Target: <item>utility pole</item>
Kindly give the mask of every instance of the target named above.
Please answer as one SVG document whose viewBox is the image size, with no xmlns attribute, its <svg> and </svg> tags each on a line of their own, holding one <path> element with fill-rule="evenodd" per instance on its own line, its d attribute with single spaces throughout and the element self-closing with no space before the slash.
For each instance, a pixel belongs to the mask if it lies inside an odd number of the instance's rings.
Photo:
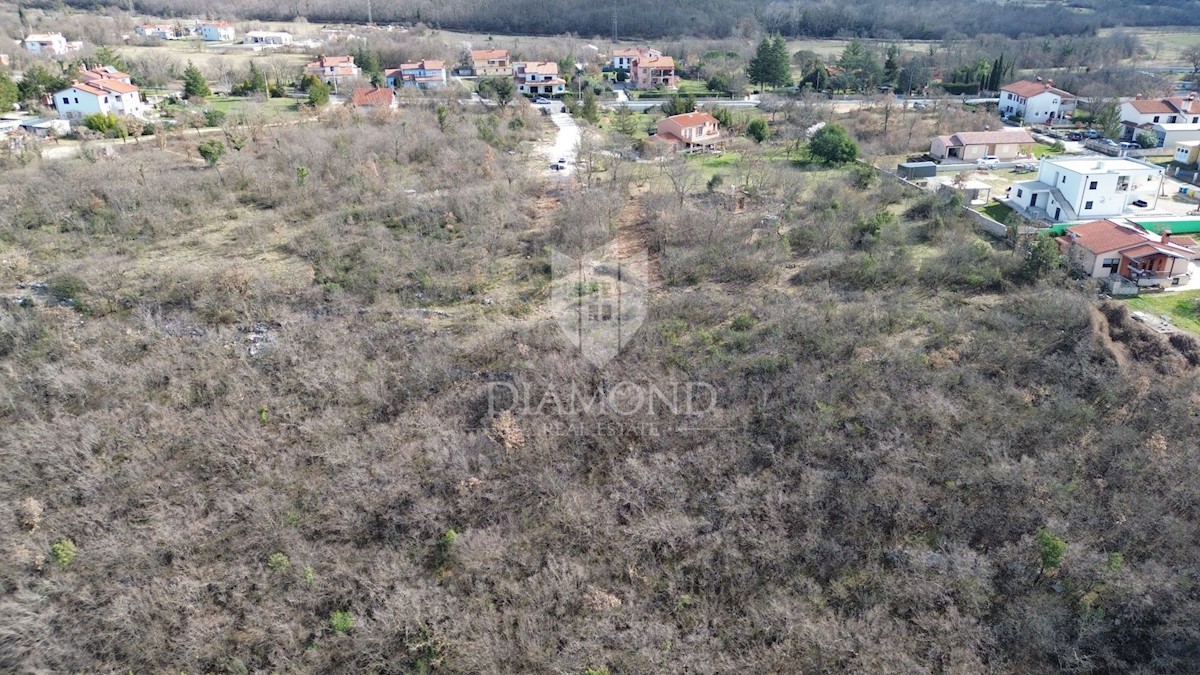
<svg viewBox="0 0 1200 675">
<path fill-rule="evenodd" d="M 373 24 L 372 9 L 371 0 L 367 0 L 367 21 L 368 25 Z"/>
<path fill-rule="evenodd" d="M 617 15 L 615 3 L 614 4 L 612 14 L 612 39 L 611 37 L 612 44 L 617 44 Z"/>
</svg>

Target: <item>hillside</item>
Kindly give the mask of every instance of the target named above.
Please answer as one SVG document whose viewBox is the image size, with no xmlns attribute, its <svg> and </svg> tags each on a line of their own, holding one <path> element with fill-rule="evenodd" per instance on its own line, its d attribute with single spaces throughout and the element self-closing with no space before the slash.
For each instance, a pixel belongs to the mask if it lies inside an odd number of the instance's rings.
<svg viewBox="0 0 1200 675">
<path fill-rule="evenodd" d="M 597 153 L 588 191 L 529 172 L 531 142 L 547 133 L 540 115 L 451 109 L 442 132 L 433 109 L 413 105 L 391 120 L 331 116 L 321 124 L 252 128 L 214 169 L 197 159 L 197 135 L 182 131 L 70 160 L 8 165 L 0 190 L 0 410 L 0 538 L 9 543 L 0 576 L 0 672 L 876 672 L 1187 672 L 1198 664 L 1197 531 L 1200 393 L 1193 342 L 1142 333 L 1118 305 L 1099 308 L 1022 253 L 979 237 L 953 204 L 843 170 L 796 164 L 751 146 L 720 176 L 747 194 L 744 211 L 703 162 L 636 163 Z M 651 261 L 646 319 L 618 357 L 597 368 L 567 342 L 551 309 L 551 249 L 574 257 L 614 239 L 625 250 L 647 246 Z M 689 409 L 676 394 L 704 392 Z M 576 397 L 609 405 L 563 407 Z"/>
<path fill-rule="evenodd" d="M 586 36 L 606 36 L 612 34 L 614 17 L 621 37 L 658 37 L 699 36 L 719 38 L 749 34 L 758 29 L 790 36 L 903 38 L 921 40 L 992 34 L 1011 36 L 1092 34 L 1099 28 L 1118 26 L 1179 26 L 1200 24 L 1192 2 L 1184 0 L 1162 0 L 1139 3 L 1117 3 L 1086 0 L 1026 4 L 980 0 L 905 0 L 898 2 L 831 3 L 813 1 L 784 3 L 764 0 L 710 0 L 700 3 L 683 0 L 669 0 L 648 13 L 644 4 L 622 0 L 601 4 L 571 0 L 556 1 L 551 12 L 544 3 L 533 0 L 487 3 L 467 1 L 402 0 L 371 5 L 371 17 L 376 23 L 419 22 L 444 29 L 512 34 L 574 34 Z M 302 16 L 313 22 L 366 22 L 368 4 L 312 0 L 284 4 L 267 0 L 221 0 L 199 3 L 194 0 L 141 0 L 133 4 L 137 12 L 168 16 L 198 16 L 286 21 Z M 123 0 L 77 2 L 65 3 L 85 9 L 106 5 L 125 10 L 131 5 Z"/>
</svg>

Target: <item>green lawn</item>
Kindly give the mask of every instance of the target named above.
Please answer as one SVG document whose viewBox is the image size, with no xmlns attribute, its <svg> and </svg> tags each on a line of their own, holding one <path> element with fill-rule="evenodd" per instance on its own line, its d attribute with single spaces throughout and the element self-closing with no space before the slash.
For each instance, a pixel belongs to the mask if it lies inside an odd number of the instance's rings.
<svg viewBox="0 0 1200 675">
<path fill-rule="evenodd" d="M 695 80 L 679 79 L 677 83 L 677 89 L 680 94 L 688 94 L 699 97 L 716 96 L 722 95 L 722 92 L 716 92 L 709 89 L 705 81 Z"/>
<path fill-rule="evenodd" d="M 236 97 L 216 96 L 206 100 L 206 107 L 230 114 L 241 110 L 256 103 L 261 106 L 265 113 L 272 116 L 284 113 L 293 113 L 298 111 L 298 104 L 296 99 L 288 98 L 273 98 L 262 100 L 256 102 L 244 97 Z"/>
<path fill-rule="evenodd" d="M 1039 159 L 1046 156 L 1052 156 L 1061 154 L 1061 151 L 1057 151 L 1053 149 L 1049 145 L 1041 143 L 1037 143 L 1033 146 L 1032 151 L 1034 157 Z"/>
<path fill-rule="evenodd" d="M 1005 204 L 995 201 L 989 201 L 989 203 L 977 209 L 978 211 L 999 222 L 1004 223 L 1009 214 L 1013 212 L 1011 208 Z"/>
<path fill-rule="evenodd" d="M 1200 297 L 1200 291 L 1184 291 L 1176 293 L 1163 293 L 1139 296 L 1126 301 L 1131 311 L 1142 311 L 1156 315 L 1165 315 L 1169 317 L 1172 324 L 1181 329 L 1200 335 L 1200 317 L 1197 313 L 1197 301 Z"/>
</svg>

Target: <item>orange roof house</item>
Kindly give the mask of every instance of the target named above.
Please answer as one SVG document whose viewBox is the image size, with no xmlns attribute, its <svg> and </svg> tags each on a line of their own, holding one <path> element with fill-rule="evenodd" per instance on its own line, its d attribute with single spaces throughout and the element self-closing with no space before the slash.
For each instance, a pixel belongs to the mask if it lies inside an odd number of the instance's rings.
<svg viewBox="0 0 1200 675">
<path fill-rule="evenodd" d="M 710 114 L 702 112 L 694 112 L 667 117 L 659 121 L 653 141 L 668 144 L 686 150 L 707 147 L 723 143 L 725 139 L 721 136 L 718 121 Z"/>
<path fill-rule="evenodd" d="M 470 55 L 473 74 L 478 77 L 507 76 L 513 74 L 509 59 L 509 52 L 505 50 L 495 49 L 493 50 L 471 50 Z"/>
<path fill-rule="evenodd" d="M 384 87 L 370 87 L 366 88 L 356 88 L 353 92 L 351 98 L 351 105 L 357 109 L 384 109 L 393 110 L 397 108 L 398 104 L 394 90 Z"/>
</svg>

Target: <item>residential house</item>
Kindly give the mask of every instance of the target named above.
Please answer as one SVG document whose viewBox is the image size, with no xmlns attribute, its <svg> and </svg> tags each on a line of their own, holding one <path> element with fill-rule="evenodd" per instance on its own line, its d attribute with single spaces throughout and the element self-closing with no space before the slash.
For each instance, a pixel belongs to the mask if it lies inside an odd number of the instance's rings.
<svg viewBox="0 0 1200 675">
<path fill-rule="evenodd" d="M 339 82 L 344 79 L 354 78 L 361 75 L 361 70 L 355 63 L 352 55 L 329 56 L 321 55 L 314 61 L 308 63 L 306 67 L 306 73 L 317 77 L 327 83 Z"/>
<path fill-rule="evenodd" d="M 126 84 L 132 84 L 131 76 L 111 66 L 101 65 L 80 72 L 80 78 L 84 83 L 100 80 L 117 80 Z"/>
<path fill-rule="evenodd" d="M 395 110 L 399 106 L 394 89 L 383 87 L 368 87 L 366 88 L 357 88 L 353 91 L 350 102 L 352 107 L 358 111 L 381 110 Z"/>
<path fill-rule="evenodd" d="M 442 61 L 423 60 L 419 62 L 403 64 L 398 68 L 385 70 L 386 85 L 391 88 L 404 87 L 426 90 L 444 87 L 447 83 L 447 77 L 445 65 Z"/>
<path fill-rule="evenodd" d="M 97 113 L 110 113 L 140 117 L 144 115 L 145 109 L 138 87 L 118 79 L 94 79 L 88 82 L 75 81 L 68 87 L 55 93 L 52 99 L 61 118 L 79 122 L 85 116 Z"/>
<path fill-rule="evenodd" d="M 518 91 L 522 94 L 533 96 L 557 96 L 566 93 L 566 82 L 558 76 L 559 74 L 558 64 L 554 62 L 530 62 L 513 64 L 514 74 Z"/>
<path fill-rule="evenodd" d="M 1190 280 L 1190 265 L 1196 254 L 1184 244 L 1194 241 L 1187 237 L 1177 242 L 1167 230 L 1158 235 L 1131 224 L 1120 224 L 1106 219 L 1093 221 L 1070 227 L 1057 240 L 1059 247 L 1073 266 L 1089 277 L 1103 279 L 1119 277 L 1135 283 L 1138 287 L 1159 286 L 1178 286 Z"/>
<path fill-rule="evenodd" d="M 243 44 L 255 45 L 266 47 L 273 47 L 284 46 L 292 44 L 293 40 L 292 36 L 286 32 L 258 31 L 250 31 L 245 34 L 243 38 Z"/>
<path fill-rule="evenodd" d="M 953 161 L 972 162 L 986 156 L 994 156 L 1003 161 L 1013 160 L 1023 156 L 1029 156 L 1031 149 L 1035 142 L 1025 129 L 1004 129 L 999 131 L 961 132 L 945 136 L 935 137 L 931 142 L 929 154 L 936 159 L 944 161 Z"/>
<path fill-rule="evenodd" d="M 1165 171 L 1163 167 L 1127 157 L 1062 157 L 1055 159 L 1042 159 L 1036 180 L 1014 182 L 1009 193 L 1009 204 L 1033 218 L 1057 222 L 1069 222 L 1091 218 L 1120 216 L 1156 207 Z"/>
<path fill-rule="evenodd" d="M 200 35 L 204 41 L 231 41 L 235 39 L 236 33 L 235 28 L 231 24 L 224 22 L 213 22 L 200 25 Z"/>
<path fill-rule="evenodd" d="M 509 60 L 509 52 L 505 50 L 472 50 L 470 54 L 473 75 L 480 77 L 509 76 L 514 72 Z"/>
<path fill-rule="evenodd" d="M 639 89 L 651 89 L 659 87 L 671 88 L 675 87 L 677 82 L 673 57 L 667 56 L 640 55 L 633 61 L 630 72 L 630 82 L 633 87 Z"/>
<path fill-rule="evenodd" d="M 654 142 L 666 144 L 676 149 L 691 150 L 706 148 L 723 143 L 724 139 L 720 132 L 718 120 L 710 114 L 701 111 L 671 116 L 658 121 L 656 135 L 650 139 Z"/>
<path fill-rule="evenodd" d="M 1149 132 L 1155 136 L 1157 140 L 1156 147 L 1170 148 L 1181 142 L 1187 141 L 1200 140 L 1200 124 L 1182 123 L 1157 123 L 1150 126 Z"/>
<path fill-rule="evenodd" d="M 1185 98 L 1173 97 L 1157 99 L 1136 99 L 1122 103 L 1120 109 L 1123 138 L 1129 141 L 1135 140 L 1138 132 L 1142 130 L 1152 130 L 1155 124 L 1183 125 L 1194 125 L 1188 128 L 1200 129 L 1200 103 L 1194 93 Z"/>
<path fill-rule="evenodd" d="M 1048 123 L 1070 117 L 1074 112 L 1076 105 L 1076 98 L 1068 92 L 1054 87 L 1052 80 L 1044 81 L 1039 77 L 1036 81 L 1022 80 L 1002 87 L 999 93 L 999 108 L 1002 114 L 1010 117 L 1019 116 L 1027 123 Z"/>
<path fill-rule="evenodd" d="M 1189 166 L 1200 164 L 1200 140 L 1190 140 L 1176 143 L 1173 159 L 1176 163 Z"/>
<path fill-rule="evenodd" d="M 612 67 L 619 70 L 630 71 L 633 66 L 633 62 L 640 57 L 645 58 L 657 58 L 663 56 L 661 52 L 652 48 L 633 48 L 631 49 L 618 49 L 613 51 L 611 62 Z"/>
<path fill-rule="evenodd" d="M 148 38 L 153 38 L 165 40 L 173 40 L 179 37 L 177 33 L 176 26 L 172 24 L 143 24 L 135 27 L 135 32 L 139 37 Z"/>
<path fill-rule="evenodd" d="M 48 34 L 31 34 L 24 39 L 25 50 L 37 55 L 58 56 L 77 50 L 83 45 L 79 42 L 69 42 L 60 33 L 52 33 Z"/>
</svg>

